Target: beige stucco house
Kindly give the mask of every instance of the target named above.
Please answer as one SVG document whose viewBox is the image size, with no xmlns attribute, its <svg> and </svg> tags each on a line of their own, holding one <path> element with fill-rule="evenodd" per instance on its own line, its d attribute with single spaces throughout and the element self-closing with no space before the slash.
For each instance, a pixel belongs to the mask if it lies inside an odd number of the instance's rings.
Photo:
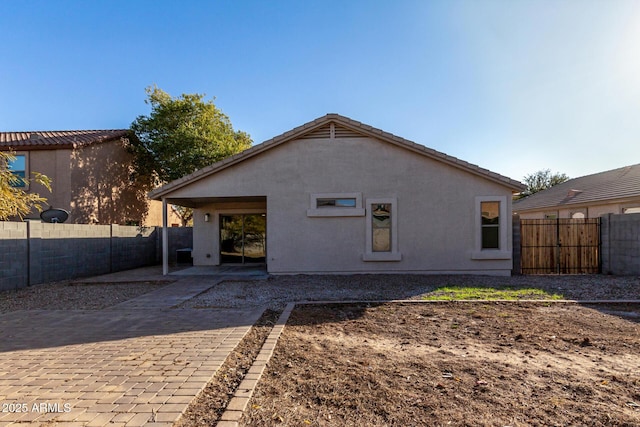
<svg viewBox="0 0 640 427">
<path fill-rule="evenodd" d="M 329 114 L 166 185 L 152 192 L 150 198 L 195 208 L 193 264 L 199 266 L 239 263 L 265 262 L 269 273 L 276 274 L 317 273 L 456 273 L 509 275 L 512 269 L 511 224 L 511 195 L 524 189 L 521 183 L 367 125 L 336 114 Z"/>
<path fill-rule="evenodd" d="M 37 184 L 25 184 L 25 190 L 35 192 L 46 198 L 49 206 L 70 211 L 68 223 L 162 225 L 162 203 L 147 199 L 147 189 L 132 181 L 132 156 L 125 147 L 128 130 L 77 130 L 70 131 L 0 132 L 0 150 L 15 152 L 16 159 L 11 166 L 14 173 L 26 178 L 33 172 L 39 172 L 49 177 L 52 181 L 52 192 Z M 34 209 L 25 219 L 39 219 L 39 212 Z M 177 216 L 171 214 L 169 225 L 181 223 Z"/>
<path fill-rule="evenodd" d="M 597 218 L 606 214 L 640 213 L 640 164 L 637 164 L 616 169 L 572 179 L 514 202 L 513 209 L 522 219 L 588 218 Z"/>
</svg>

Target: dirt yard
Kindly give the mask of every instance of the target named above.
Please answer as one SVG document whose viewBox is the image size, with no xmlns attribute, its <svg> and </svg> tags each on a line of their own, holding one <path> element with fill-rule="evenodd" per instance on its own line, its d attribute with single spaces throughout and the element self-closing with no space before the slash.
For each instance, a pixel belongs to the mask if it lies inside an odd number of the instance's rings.
<svg viewBox="0 0 640 427">
<path fill-rule="evenodd" d="M 274 354 L 243 419 L 244 425 L 259 426 L 383 426 L 387 425 L 472 426 L 640 426 L 640 306 L 627 304 L 600 306 L 548 303 L 515 303 L 439 302 L 418 304 L 346 305 L 339 304 L 298 306 L 292 314 Z"/>
</svg>

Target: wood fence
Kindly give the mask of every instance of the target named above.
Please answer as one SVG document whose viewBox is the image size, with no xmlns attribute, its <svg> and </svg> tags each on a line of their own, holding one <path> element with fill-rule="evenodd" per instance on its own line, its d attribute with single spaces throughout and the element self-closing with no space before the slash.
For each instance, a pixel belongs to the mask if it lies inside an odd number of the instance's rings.
<svg viewBox="0 0 640 427">
<path fill-rule="evenodd" d="M 524 219 L 520 220 L 521 246 L 521 274 L 596 274 L 600 272 L 600 218 L 586 218 L 584 219 L 552 219 L 538 220 Z"/>
</svg>

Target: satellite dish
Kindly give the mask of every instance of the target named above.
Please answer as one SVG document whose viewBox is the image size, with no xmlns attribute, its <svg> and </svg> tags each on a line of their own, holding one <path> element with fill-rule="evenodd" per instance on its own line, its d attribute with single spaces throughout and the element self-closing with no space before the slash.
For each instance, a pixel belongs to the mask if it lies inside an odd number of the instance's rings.
<svg viewBox="0 0 640 427">
<path fill-rule="evenodd" d="M 50 208 L 46 210 L 41 212 L 40 217 L 44 222 L 49 223 L 63 223 L 67 220 L 69 216 L 69 212 L 64 210 L 50 207 Z"/>
</svg>

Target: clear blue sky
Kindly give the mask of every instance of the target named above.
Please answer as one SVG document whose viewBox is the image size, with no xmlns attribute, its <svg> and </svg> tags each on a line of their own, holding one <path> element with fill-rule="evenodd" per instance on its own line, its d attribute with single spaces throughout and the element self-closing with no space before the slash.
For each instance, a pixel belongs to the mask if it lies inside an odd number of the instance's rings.
<svg viewBox="0 0 640 427">
<path fill-rule="evenodd" d="M 640 162 L 640 1 L 604 0 L 406 1 L 402 0 L 190 1 L 131 0 L 89 1 L 0 1 L 0 131 L 127 128 L 138 115 L 149 113 L 144 88 L 154 84 L 175 96 L 185 93 L 206 93 L 230 117 L 235 128 L 248 132 L 257 143 L 330 112 L 339 113 L 518 180 L 528 173 L 547 168 L 575 177 Z"/>
</svg>

